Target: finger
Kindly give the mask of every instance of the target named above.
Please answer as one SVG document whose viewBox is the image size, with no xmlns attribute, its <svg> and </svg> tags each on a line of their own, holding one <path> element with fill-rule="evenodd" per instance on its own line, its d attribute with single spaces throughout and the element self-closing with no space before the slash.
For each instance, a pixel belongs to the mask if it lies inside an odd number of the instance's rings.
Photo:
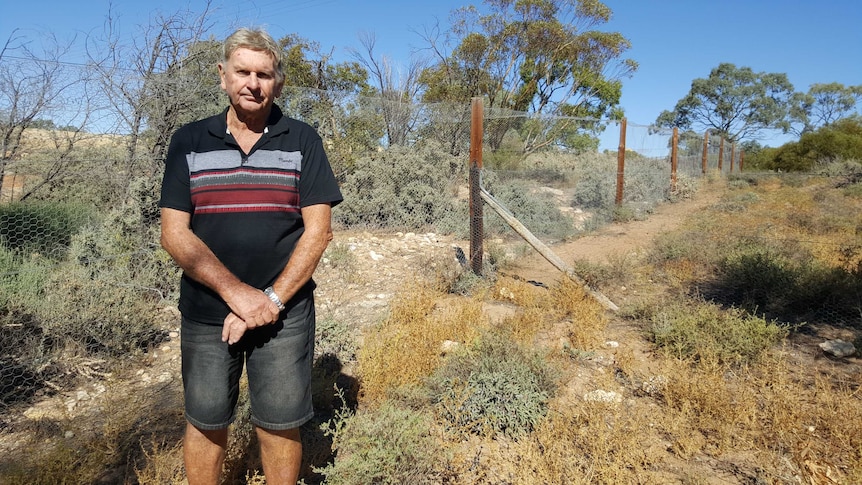
<svg viewBox="0 0 862 485">
<path fill-rule="evenodd" d="M 235 323 L 230 326 L 230 332 L 228 340 L 228 344 L 232 345 L 238 342 L 243 336 L 246 330 L 246 325 L 241 321 Z"/>
<path fill-rule="evenodd" d="M 240 338 L 231 338 L 232 334 L 236 333 L 235 327 L 241 326 L 243 331 L 240 334 L 244 333 L 245 324 L 236 314 L 230 313 L 224 320 L 222 332 L 222 341 L 227 342 L 231 344 L 236 342 Z"/>
</svg>

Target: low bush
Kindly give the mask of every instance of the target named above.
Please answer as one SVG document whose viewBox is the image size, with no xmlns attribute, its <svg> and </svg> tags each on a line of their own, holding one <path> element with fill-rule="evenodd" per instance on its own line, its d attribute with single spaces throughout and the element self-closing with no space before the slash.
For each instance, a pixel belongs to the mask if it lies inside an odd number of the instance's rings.
<svg viewBox="0 0 862 485">
<path fill-rule="evenodd" d="M 77 204 L 37 203 L 16 203 L 0 205 L 0 245 L 10 250 L 25 252 L 58 259 L 62 259 L 74 233 L 92 218 L 93 209 Z"/>
<path fill-rule="evenodd" d="M 689 359 L 700 362 L 717 362 L 724 365 L 741 366 L 757 362 L 763 354 L 787 335 L 786 328 L 735 308 L 723 309 L 713 303 L 691 301 L 680 304 L 675 304 L 655 310 L 649 317 L 648 331 L 653 342 L 662 350 L 679 359 Z"/>
<path fill-rule="evenodd" d="M 505 336 L 495 332 L 488 332 L 470 346 L 460 349 L 447 358 L 446 363 L 427 381 L 435 407 L 449 431 L 457 435 L 504 436 L 516 438 L 532 431 L 547 412 L 548 402 L 555 388 L 550 370 L 540 356 L 526 350 Z"/>
<path fill-rule="evenodd" d="M 457 188 L 466 182 L 466 169 L 463 161 L 432 145 L 423 145 L 419 147 L 404 147 L 398 146 L 358 159 L 340 187 L 346 200 L 332 211 L 334 223 L 347 228 L 381 228 L 411 230 L 432 230 L 443 233 L 461 232 L 466 233 L 467 209 L 466 201 L 457 199 Z"/>
<path fill-rule="evenodd" d="M 325 476 L 325 483 L 332 485 L 399 484 L 428 484 L 445 483 L 447 456 L 432 432 L 432 418 L 419 411 L 404 408 L 388 400 L 374 409 L 361 410 L 354 414 L 343 414 L 327 425 L 327 429 L 333 438 L 333 449 L 336 454 L 335 462 L 315 470 Z"/>
</svg>

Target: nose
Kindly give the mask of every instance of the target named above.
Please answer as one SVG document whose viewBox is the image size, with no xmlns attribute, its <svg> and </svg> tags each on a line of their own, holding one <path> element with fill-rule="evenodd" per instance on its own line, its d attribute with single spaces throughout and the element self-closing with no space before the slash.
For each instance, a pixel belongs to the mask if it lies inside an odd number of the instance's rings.
<svg viewBox="0 0 862 485">
<path fill-rule="evenodd" d="M 258 89 L 260 85 L 260 81 L 255 73 L 252 73 L 249 77 L 248 81 L 248 85 L 249 89 L 253 90 L 257 90 Z"/>
</svg>

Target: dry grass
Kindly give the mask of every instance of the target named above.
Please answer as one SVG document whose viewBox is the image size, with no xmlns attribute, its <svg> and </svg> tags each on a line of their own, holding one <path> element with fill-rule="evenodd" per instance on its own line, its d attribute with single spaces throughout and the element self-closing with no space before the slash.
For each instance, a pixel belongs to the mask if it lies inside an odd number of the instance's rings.
<svg viewBox="0 0 862 485">
<path fill-rule="evenodd" d="M 857 367 L 819 362 L 795 343 L 794 330 L 732 306 L 722 306 L 680 294 L 694 295 L 715 273 L 741 241 L 778 241 L 776 253 L 794 262 L 799 255 L 812 255 L 817 263 L 841 271 L 856 271 L 862 251 L 857 228 L 862 226 L 860 200 L 846 200 L 815 179 L 800 187 L 786 187 L 778 178 L 759 181 L 755 187 L 734 190 L 722 203 L 695 218 L 676 234 L 668 234 L 645 262 L 625 262 L 632 272 L 653 272 L 652 278 L 665 284 L 669 293 L 651 293 L 638 309 L 628 309 L 614 326 L 633 329 L 641 340 L 614 351 L 611 369 L 588 357 L 567 360 L 554 357 L 558 347 L 548 343 L 561 336 L 570 339 L 574 348 L 601 352 L 612 319 L 576 285 L 565 282 L 545 290 L 511 278 L 499 278 L 485 297 L 512 304 L 517 310 L 499 324 L 499 329 L 521 345 L 545 346 L 564 383 L 570 379 L 584 387 L 620 389 L 622 401 L 605 403 L 588 402 L 562 391 L 551 402 L 548 414 L 529 435 L 516 439 L 500 437 L 492 441 L 476 437 L 449 445 L 455 453 L 450 463 L 454 483 L 857 483 L 862 479 L 862 376 Z M 419 319 L 397 306 L 387 325 L 409 335 L 415 347 L 422 349 L 423 331 L 405 329 L 429 322 L 430 301 Z M 397 378 L 397 383 L 416 382 L 435 365 L 414 366 L 408 377 Z M 618 281 L 629 271 L 592 268 L 592 274 Z M 379 340 L 380 362 L 385 349 L 399 349 L 390 337 Z M 475 299 L 460 299 L 462 309 L 480 304 Z M 425 296 L 421 292 L 413 297 L 418 304 Z M 391 384 L 374 380 L 377 389 Z M 656 339 L 656 332 L 673 330 Z"/>
<path fill-rule="evenodd" d="M 333 444 L 346 459 L 327 469 L 348 483 L 355 465 L 386 484 L 386 476 L 368 468 L 364 452 L 386 463 L 429 449 L 438 454 L 429 476 L 457 484 L 607 483 L 682 484 L 755 483 L 862 484 L 862 375 L 858 358 L 827 359 L 812 341 L 820 330 L 859 338 L 861 322 L 842 308 L 841 319 L 806 321 L 805 334 L 746 310 L 733 299 L 705 301 L 702 294 L 736 258 L 752 249 L 767 262 L 785 261 L 780 275 L 795 283 L 794 294 L 805 298 L 807 281 L 833 282 L 827 289 L 835 306 L 852 303 L 862 255 L 862 198 L 832 188 L 826 180 L 811 179 L 797 187 L 789 187 L 776 177 L 734 189 L 717 205 L 693 217 L 677 232 L 665 235 L 645 260 L 611 261 L 608 268 L 591 268 L 591 274 L 602 280 L 651 289 L 617 316 L 608 314 L 571 281 L 544 288 L 504 276 L 468 295 L 448 293 L 433 285 L 410 285 L 392 302 L 388 319 L 366 330 L 358 354 L 358 376 L 361 382 L 359 411 L 339 424 L 352 431 Z M 457 359 L 440 348 L 444 341 L 458 342 L 467 356 L 461 362 L 481 362 L 481 337 L 489 335 L 512 340 L 512 348 L 535 349 L 558 382 L 541 418 L 523 434 L 488 433 L 444 432 L 456 424 L 429 399 L 428 380 Z M 178 439 L 163 439 L 158 432 L 143 434 L 141 416 L 178 423 L 179 417 L 156 413 L 154 407 L 119 411 L 101 426 L 80 434 L 75 446 L 60 440 L 5 477 L 13 483 L 93 483 L 126 461 L 141 484 L 182 483 Z M 228 465 L 231 483 L 263 483 L 252 469 L 251 437 L 238 433 Z M 410 423 L 420 415 L 422 426 L 414 429 L 423 447 L 390 446 L 405 435 L 392 416 Z M 621 398 L 610 402 L 588 402 L 582 390 L 613 389 Z M 46 438 L 71 424 L 44 423 L 34 434 L 33 450 Z M 485 312 L 491 306 L 506 308 L 505 318 L 492 321 Z M 581 352 L 575 359 L 558 344 L 562 339 Z M 809 278 L 826 267 L 833 279 Z M 766 292 L 757 296 L 771 302 L 783 294 Z M 617 350 L 602 345 L 608 340 L 619 340 Z M 514 359 L 496 358 L 504 368 Z"/>
<path fill-rule="evenodd" d="M 364 401 L 372 403 L 379 402 L 386 398 L 390 391 L 403 386 L 416 385 L 439 365 L 442 353 L 442 344 L 446 341 L 464 343 L 472 341 L 482 327 L 486 325 L 478 301 L 447 296 L 427 286 L 418 285 L 406 290 L 393 301 L 389 317 L 378 326 L 370 329 L 363 339 L 364 343 L 358 354 L 358 364 Z"/>
</svg>

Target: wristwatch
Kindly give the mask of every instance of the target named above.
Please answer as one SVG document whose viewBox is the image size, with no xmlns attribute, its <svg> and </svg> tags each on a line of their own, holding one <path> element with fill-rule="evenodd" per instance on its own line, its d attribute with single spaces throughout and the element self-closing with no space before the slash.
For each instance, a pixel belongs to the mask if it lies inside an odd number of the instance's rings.
<svg viewBox="0 0 862 485">
<path fill-rule="evenodd" d="M 285 306 L 280 299 L 271 286 L 264 289 L 264 292 L 271 301 L 277 305 L 279 311 L 285 310 Z"/>
</svg>

